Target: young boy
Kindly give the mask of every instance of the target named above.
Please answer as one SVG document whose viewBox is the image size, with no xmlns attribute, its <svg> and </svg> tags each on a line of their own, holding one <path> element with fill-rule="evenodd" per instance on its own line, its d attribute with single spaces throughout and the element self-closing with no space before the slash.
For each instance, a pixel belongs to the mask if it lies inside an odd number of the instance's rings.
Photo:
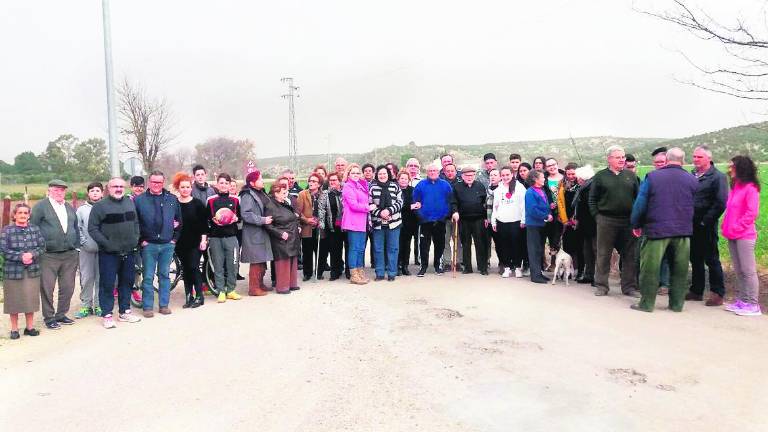
<svg viewBox="0 0 768 432">
<path fill-rule="evenodd" d="M 238 258 L 237 223 L 240 217 L 239 197 L 230 195 L 231 184 L 231 177 L 225 173 L 220 173 L 217 178 L 216 187 L 218 194 L 208 198 L 207 205 L 209 216 L 210 231 L 209 236 L 209 249 L 214 269 L 214 285 L 219 293 L 218 302 L 224 302 L 228 299 L 233 300 L 238 300 L 242 297 L 235 291 L 236 285 L 236 278 L 239 266 Z M 217 218 L 217 212 L 226 207 L 236 215 L 226 224 Z"/>
<path fill-rule="evenodd" d="M 75 315 L 77 319 L 84 318 L 91 314 L 101 317 L 101 311 L 99 307 L 99 275 L 98 246 L 94 239 L 89 235 L 88 228 L 89 218 L 93 205 L 103 198 L 103 185 L 98 182 L 92 182 L 87 187 L 87 201 L 77 209 L 78 229 L 80 233 L 81 244 L 79 256 L 79 265 L 81 292 L 80 293 L 81 307 Z"/>
</svg>

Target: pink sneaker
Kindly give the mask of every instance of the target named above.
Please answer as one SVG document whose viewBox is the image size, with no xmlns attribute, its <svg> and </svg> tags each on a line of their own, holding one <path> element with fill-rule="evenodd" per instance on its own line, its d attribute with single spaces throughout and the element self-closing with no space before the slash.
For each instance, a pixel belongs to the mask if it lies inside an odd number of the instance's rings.
<svg viewBox="0 0 768 432">
<path fill-rule="evenodd" d="M 138 303 L 142 303 L 142 296 L 141 291 L 137 290 L 132 290 L 131 293 L 133 300 Z"/>
<path fill-rule="evenodd" d="M 740 299 L 738 299 L 733 302 L 725 304 L 725 309 L 726 311 L 735 312 L 735 310 L 738 310 L 742 308 L 744 304 Z"/>
<path fill-rule="evenodd" d="M 761 310 L 759 304 L 742 303 L 742 307 L 733 311 L 736 315 L 743 316 L 758 316 L 762 315 Z"/>
</svg>

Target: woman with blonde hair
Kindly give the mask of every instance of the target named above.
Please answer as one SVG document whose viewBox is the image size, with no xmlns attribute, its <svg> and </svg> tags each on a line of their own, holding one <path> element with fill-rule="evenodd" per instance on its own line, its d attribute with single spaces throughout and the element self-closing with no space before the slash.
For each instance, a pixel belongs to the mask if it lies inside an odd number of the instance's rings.
<svg viewBox="0 0 768 432">
<path fill-rule="evenodd" d="M 366 244 L 369 210 L 369 188 L 367 183 L 362 177 L 362 170 L 358 164 L 354 163 L 347 167 L 346 181 L 342 190 L 342 200 L 344 209 L 341 226 L 344 231 L 346 231 L 349 244 L 348 254 L 347 258 L 351 275 L 350 284 L 366 284 L 370 280 L 365 276 L 364 266 L 365 244 Z"/>
</svg>

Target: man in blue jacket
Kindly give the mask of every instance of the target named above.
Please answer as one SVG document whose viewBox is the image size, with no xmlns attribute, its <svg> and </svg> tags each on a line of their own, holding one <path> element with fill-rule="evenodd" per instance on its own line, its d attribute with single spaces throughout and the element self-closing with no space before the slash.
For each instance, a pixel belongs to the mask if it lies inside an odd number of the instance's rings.
<svg viewBox="0 0 768 432">
<path fill-rule="evenodd" d="M 419 220 L 420 232 L 420 247 L 421 267 L 416 276 L 423 277 L 427 270 L 430 245 L 430 239 L 434 246 L 434 263 L 435 273 L 440 275 L 444 272 L 441 266 L 441 259 L 443 252 L 446 221 L 451 210 L 452 186 L 446 181 L 439 178 L 440 166 L 433 162 L 427 168 L 427 178 L 420 181 L 414 189 L 412 207 L 415 211 Z"/>
<path fill-rule="evenodd" d="M 630 221 L 635 238 L 645 234 L 646 238 L 641 248 L 640 283 L 641 298 L 639 303 L 631 306 L 635 310 L 652 312 L 655 306 L 661 262 L 667 252 L 670 257 L 670 274 L 669 309 L 676 312 L 682 311 L 685 297 L 690 249 L 690 238 L 693 232 L 694 198 L 698 185 L 696 178 L 682 168 L 685 154 L 679 147 L 667 150 L 667 166 L 648 174 L 641 187 L 633 207 Z"/>
<path fill-rule="evenodd" d="M 175 245 L 180 233 L 182 220 L 180 206 L 177 198 L 164 188 L 165 176 L 161 171 L 154 171 L 150 174 L 148 191 L 138 196 L 135 200 L 136 212 L 139 220 L 141 252 L 143 267 L 142 293 L 143 311 L 144 316 L 148 318 L 153 316 L 154 291 L 153 280 L 156 272 L 159 282 L 159 312 L 165 315 L 169 314 L 170 286 L 169 270 L 174 251 Z"/>
</svg>

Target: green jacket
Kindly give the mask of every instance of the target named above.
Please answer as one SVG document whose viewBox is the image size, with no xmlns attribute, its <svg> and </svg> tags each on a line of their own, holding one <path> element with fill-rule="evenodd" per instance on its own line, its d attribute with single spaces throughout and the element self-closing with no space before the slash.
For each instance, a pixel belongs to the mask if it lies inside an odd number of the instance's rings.
<svg viewBox="0 0 768 432">
<path fill-rule="evenodd" d="M 48 198 L 45 198 L 37 203 L 32 210 L 30 223 L 39 227 L 43 237 L 45 240 L 46 252 L 63 252 L 78 249 L 81 241 L 78 226 L 78 221 L 75 210 L 70 204 L 65 202 L 67 217 L 67 233 L 64 232 L 57 216 Z"/>
</svg>

